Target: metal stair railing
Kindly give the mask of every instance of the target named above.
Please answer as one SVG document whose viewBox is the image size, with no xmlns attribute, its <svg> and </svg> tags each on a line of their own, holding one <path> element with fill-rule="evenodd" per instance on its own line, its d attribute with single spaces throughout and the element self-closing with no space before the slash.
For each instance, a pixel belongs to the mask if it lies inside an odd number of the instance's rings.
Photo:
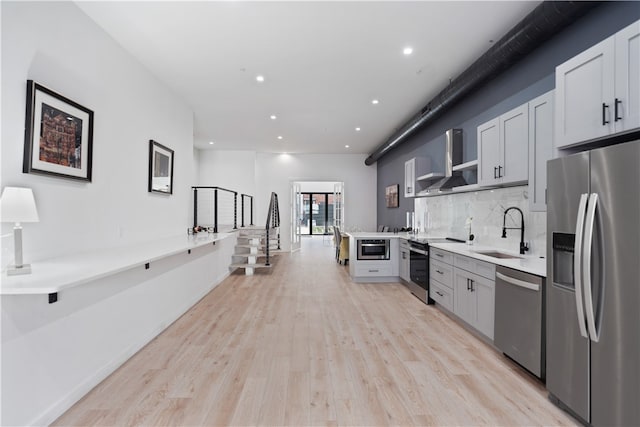
<svg viewBox="0 0 640 427">
<path fill-rule="evenodd" d="M 193 186 L 193 227 L 201 226 L 205 225 L 212 226 L 214 233 L 218 232 L 222 226 L 227 225 L 232 226 L 233 231 L 238 229 L 238 192 L 236 191 L 216 186 Z M 241 227 L 244 227 L 244 219 L 245 199 L 250 201 L 250 225 L 253 225 L 253 196 L 245 194 L 241 194 Z M 225 223 L 223 218 L 221 222 L 221 216 L 231 216 L 232 211 L 232 224 Z M 212 209 L 209 209 L 208 202 L 212 202 Z"/>
<path fill-rule="evenodd" d="M 278 197 L 276 193 L 272 192 L 271 194 L 267 217 L 265 231 L 265 250 L 266 258 L 265 265 L 270 266 L 270 229 L 277 229 L 280 225 L 280 217 L 278 201 Z M 278 230 L 277 237 L 277 249 L 280 250 L 280 234 Z"/>
<path fill-rule="evenodd" d="M 245 203 L 246 205 L 245 199 L 249 199 L 250 219 L 250 226 L 253 226 L 253 196 L 246 194 L 241 194 L 241 227 L 245 227 Z"/>
</svg>

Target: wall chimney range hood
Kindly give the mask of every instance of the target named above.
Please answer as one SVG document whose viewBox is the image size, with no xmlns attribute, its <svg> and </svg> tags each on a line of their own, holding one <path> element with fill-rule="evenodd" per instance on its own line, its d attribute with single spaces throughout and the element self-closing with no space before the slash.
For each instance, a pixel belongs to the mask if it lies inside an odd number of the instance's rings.
<svg viewBox="0 0 640 427">
<path fill-rule="evenodd" d="M 444 191 L 450 190 L 455 187 L 467 184 L 460 171 L 453 172 L 453 164 L 458 165 L 462 163 L 462 152 L 463 146 L 462 129 L 450 129 L 445 132 L 445 177 L 428 187 L 427 192 Z"/>
</svg>

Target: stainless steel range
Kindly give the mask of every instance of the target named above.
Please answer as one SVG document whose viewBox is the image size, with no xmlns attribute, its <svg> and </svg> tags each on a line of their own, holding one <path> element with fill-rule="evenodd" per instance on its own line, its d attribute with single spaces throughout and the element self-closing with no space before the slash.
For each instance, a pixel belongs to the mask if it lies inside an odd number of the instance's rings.
<svg viewBox="0 0 640 427">
<path fill-rule="evenodd" d="M 436 238 L 409 238 L 410 250 L 410 280 L 408 286 L 412 293 L 426 304 L 433 304 L 434 302 L 429 296 L 429 244 L 439 242 L 448 242 L 452 239 Z"/>
</svg>

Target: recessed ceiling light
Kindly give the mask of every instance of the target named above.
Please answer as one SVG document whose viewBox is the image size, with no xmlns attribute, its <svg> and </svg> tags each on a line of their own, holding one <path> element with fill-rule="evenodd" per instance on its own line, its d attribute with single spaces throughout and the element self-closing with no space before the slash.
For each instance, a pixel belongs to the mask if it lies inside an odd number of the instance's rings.
<svg viewBox="0 0 640 427">
<path fill-rule="evenodd" d="M 379 100 L 375 99 L 374 99 L 370 102 L 375 105 L 379 104 Z"/>
<path fill-rule="evenodd" d="M 356 127 L 355 130 L 355 131 L 359 131 L 362 129 L 360 127 Z"/>
<path fill-rule="evenodd" d="M 345 145 L 345 148 L 349 148 L 350 146 L 349 145 Z"/>
<path fill-rule="evenodd" d="M 277 139 L 282 140 L 283 138 L 283 136 L 278 136 Z"/>
<path fill-rule="evenodd" d="M 272 115 L 271 114 L 270 119 L 274 120 L 278 117 L 276 115 Z"/>
<path fill-rule="evenodd" d="M 260 82 L 264 82 L 265 78 L 263 77 L 265 76 L 260 75 L 256 76 L 256 81 Z"/>
<path fill-rule="evenodd" d="M 210 141 L 209 143 L 210 145 L 214 145 L 216 143 L 214 141 Z"/>
<path fill-rule="evenodd" d="M 411 55 L 413 51 L 413 48 L 411 47 L 405 47 L 403 50 L 403 54 L 409 56 L 407 55 Z"/>
</svg>

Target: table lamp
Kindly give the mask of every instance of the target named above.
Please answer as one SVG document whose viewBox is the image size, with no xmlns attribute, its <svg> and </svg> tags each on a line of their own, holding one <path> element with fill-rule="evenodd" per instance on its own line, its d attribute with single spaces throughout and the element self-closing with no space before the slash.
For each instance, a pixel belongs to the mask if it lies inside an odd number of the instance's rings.
<svg viewBox="0 0 640 427">
<path fill-rule="evenodd" d="M 7 271 L 7 275 L 31 274 L 31 268 L 29 264 L 23 264 L 22 249 L 22 228 L 21 223 L 26 222 L 39 222 L 39 219 L 33 194 L 31 188 L 5 187 L 0 198 L 0 220 L 3 222 L 14 222 L 14 239 L 15 265 L 8 266 Z"/>
</svg>

